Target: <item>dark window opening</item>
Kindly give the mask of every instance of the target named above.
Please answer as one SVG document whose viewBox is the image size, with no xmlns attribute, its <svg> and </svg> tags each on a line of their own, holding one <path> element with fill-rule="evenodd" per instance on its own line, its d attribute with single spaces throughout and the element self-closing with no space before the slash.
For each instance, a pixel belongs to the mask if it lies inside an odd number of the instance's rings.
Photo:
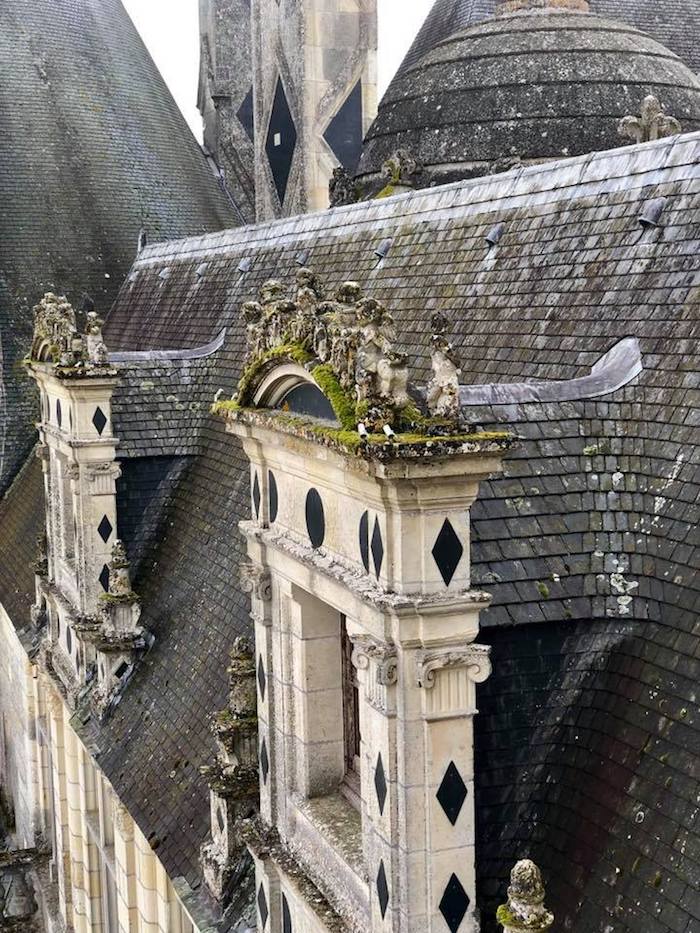
<svg viewBox="0 0 700 933">
<path fill-rule="evenodd" d="M 303 383 L 291 389 L 284 397 L 278 406 L 281 410 L 322 419 L 327 421 L 338 422 L 330 401 L 317 386 L 311 383 Z"/>
<path fill-rule="evenodd" d="M 345 762 L 345 775 L 343 783 L 343 791 L 350 802 L 359 807 L 361 795 L 360 775 L 361 736 L 360 731 L 360 698 L 357 671 L 352 661 L 353 644 L 348 636 L 346 616 L 341 615 L 343 713 Z"/>
</svg>

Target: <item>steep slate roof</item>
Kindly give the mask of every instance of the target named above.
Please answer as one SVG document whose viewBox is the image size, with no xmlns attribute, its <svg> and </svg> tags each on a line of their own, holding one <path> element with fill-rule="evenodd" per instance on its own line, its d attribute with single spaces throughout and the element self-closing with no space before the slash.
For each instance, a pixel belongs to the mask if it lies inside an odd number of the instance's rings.
<svg viewBox="0 0 700 933">
<path fill-rule="evenodd" d="M 107 312 L 135 256 L 139 231 L 143 228 L 152 241 L 221 229 L 238 222 L 225 195 L 126 12 L 119 0 L 3 0 L 0 23 L 0 212 L 3 221 L 0 239 L 0 493 L 31 447 L 34 390 L 17 365 L 29 346 L 32 306 L 47 289 L 64 293 L 79 306 L 86 291 L 101 311 Z"/>
<path fill-rule="evenodd" d="M 423 187 L 491 173 L 495 162 L 513 156 L 524 163 L 616 148 L 621 142 L 618 126 L 623 117 L 639 114 L 645 97 L 655 95 L 688 133 L 700 129 L 700 79 L 672 52 L 628 25 L 586 13 L 563 10 L 555 7 L 498 16 L 453 34 L 396 78 L 380 103 L 376 118 L 367 134 L 356 176 L 362 186 L 381 176 L 383 164 L 398 150 L 407 150 L 424 168 L 416 183 Z"/>
<path fill-rule="evenodd" d="M 591 10 L 601 16 L 627 23 L 648 34 L 680 56 L 696 73 L 700 73 L 700 50 L 697 43 L 697 37 L 700 32 L 700 8 L 694 0 L 590 0 Z M 465 28 L 493 15 L 497 0 L 437 0 L 432 8 L 397 73 L 417 63 L 421 57 L 455 32 Z"/>
<path fill-rule="evenodd" d="M 482 639 L 493 643 L 494 675 L 480 691 L 477 724 L 478 873 L 484 931 L 494 931 L 493 913 L 514 860 L 530 853 L 542 863 L 559 929 L 693 933 L 700 918 L 695 882 L 700 868 L 697 767 L 700 630 L 697 619 L 698 420 L 697 409 L 700 321 L 700 133 L 282 221 L 148 248 L 137 261 L 109 317 L 106 334 L 111 350 L 202 346 L 228 327 L 224 346 L 206 359 L 205 392 L 234 391 L 245 342 L 238 309 L 268 277 L 291 282 L 299 260 L 314 268 L 329 288 L 351 277 L 391 308 L 419 379 L 427 375 L 430 315 L 440 307 L 452 317 L 466 384 L 573 378 L 587 374 L 603 353 L 624 337 L 638 337 L 645 362 L 642 374 L 619 391 L 595 399 L 471 408 L 465 414 L 474 425 L 507 425 L 523 437 L 522 447 L 507 460 L 505 475 L 484 484 L 473 512 L 473 580 L 494 594 L 494 605 L 483 616 Z M 140 535 L 140 568 L 135 581 L 155 643 L 109 722 L 93 737 L 100 763 L 172 875 L 198 881 L 197 851 L 209 828 L 208 793 L 197 769 L 214 754 L 205 719 L 226 702 L 225 660 L 235 634 L 249 627 L 247 598 L 240 593 L 236 570 L 243 553 L 236 522 L 250 513 L 249 469 L 240 447 L 202 408 L 184 411 L 161 397 L 162 419 L 184 417 L 190 452 L 163 445 L 161 457 L 184 456 L 157 534 Z M 149 485 L 152 451 L 138 446 L 123 453 L 147 459 L 124 466 L 127 496 L 130 470 L 139 473 L 136 494 Z M 642 230 L 637 217 L 650 198 L 668 197 L 660 228 Z M 484 237 L 496 222 L 506 224 L 500 244 L 489 250 Z M 116 415 L 117 431 L 126 430 L 137 400 Z M 392 246 L 382 262 L 373 251 L 386 238 Z M 0 566 L 0 600 L 12 582 Z M 123 392 L 136 391 L 131 369 Z"/>
</svg>

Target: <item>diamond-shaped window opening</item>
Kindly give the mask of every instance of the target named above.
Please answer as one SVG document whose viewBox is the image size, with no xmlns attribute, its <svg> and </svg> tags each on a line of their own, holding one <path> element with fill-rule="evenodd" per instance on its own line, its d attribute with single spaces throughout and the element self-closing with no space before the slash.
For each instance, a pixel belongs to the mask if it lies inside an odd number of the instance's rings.
<svg viewBox="0 0 700 933">
<path fill-rule="evenodd" d="M 263 784 L 266 784 L 269 771 L 269 760 L 266 743 L 266 740 L 263 738 L 260 750 L 260 764 L 263 780 Z"/>
<path fill-rule="evenodd" d="M 257 471 L 255 474 L 252 492 L 252 496 L 255 518 L 259 520 L 261 497 L 260 486 Z"/>
<path fill-rule="evenodd" d="M 470 899 L 456 875 L 452 874 L 440 901 L 439 908 L 451 933 L 457 933 L 465 916 L 470 904 Z"/>
<path fill-rule="evenodd" d="M 266 675 L 262 655 L 260 655 L 258 664 L 257 675 L 258 682 L 261 699 L 265 700 L 266 684 Z"/>
<path fill-rule="evenodd" d="M 109 592 L 109 579 L 110 575 L 108 566 L 105 564 L 102 569 L 99 575 L 98 580 L 104 592 Z"/>
<path fill-rule="evenodd" d="M 375 768 L 374 781 L 380 813 L 380 815 L 383 815 L 387 794 L 387 786 L 385 773 L 381 753 L 379 753 L 377 763 Z"/>
<path fill-rule="evenodd" d="M 278 78 L 272 110 L 270 117 L 266 142 L 266 152 L 272 173 L 280 204 L 284 204 L 290 174 L 295 152 L 297 140 L 297 133 L 281 78 Z"/>
<path fill-rule="evenodd" d="M 360 80 L 354 87 L 328 126 L 324 134 L 324 138 L 343 167 L 350 173 L 354 173 L 358 165 L 362 150 L 363 136 L 363 114 L 362 85 Z"/>
<path fill-rule="evenodd" d="M 99 435 L 101 436 L 107 424 L 107 418 L 99 405 L 96 409 L 92 419 L 92 422 Z"/>
<path fill-rule="evenodd" d="M 283 933 L 293 933 L 293 928 L 291 914 L 287 898 L 283 892 L 281 897 L 282 905 L 282 909 Z"/>
<path fill-rule="evenodd" d="M 450 823 L 454 826 L 458 819 L 468 793 L 467 788 L 454 762 L 450 762 L 436 795 L 438 800 Z"/>
<path fill-rule="evenodd" d="M 431 552 L 446 586 L 450 585 L 464 553 L 464 548 L 449 519 L 445 520 Z"/>
<path fill-rule="evenodd" d="M 257 900 L 262 929 L 264 929 L 266 925 L 269 914 L 267 900 L 263 884 L 261 883 L 258 890 Z"/>
<path fill-rule="evenodd" d="M 56 404 L 56 417 L 57 424 L 60 428 L 62 424 L 62 408 L 61 403 L 59 399 L 57 399 Z"/>
<path fill-rule="evenodd" d="M 377 578 L 379 578 L 383 562 L 384 553 L 384 549 L 381 532 L 378 518 L 375 518 L 371 544 L 371 549 L 374 567 Z"/>
<path fill-rule="evenodd" d="M 359 530 L 359 545 L 362 562 L 366 572 L 369 573 L 370 568 L 369 555 L 369 514 L 366 510 L 360 519 Z"/>
<path fill-rule="evenodd" d="M 113 531 L 113 527 L 106 514 L 102 519 L 98 527 L 98 532 L 104 543 L 106 544 L 110 537 Z"/>
<path fill-rule="evenodd" d="M 251 87 L 246 95 L 237 112 L 237 118 L 242 125 L 251 141 L 254 142 L 255 137 L 254 116 L 254 105 L 253 88 Z"/>
<path fill-rule="evenodd" d="M 382 918 L 383 920 L 385 917 L 389 901 L 389 892 L 384 864 L 381 860 L 376 882 L 377 892 Z"/>
</svg>

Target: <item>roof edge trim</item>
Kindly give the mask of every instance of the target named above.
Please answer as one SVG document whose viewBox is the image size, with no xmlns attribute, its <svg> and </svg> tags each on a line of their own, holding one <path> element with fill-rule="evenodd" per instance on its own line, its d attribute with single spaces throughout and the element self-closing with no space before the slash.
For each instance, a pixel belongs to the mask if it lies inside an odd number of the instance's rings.
<svg viewBox="0 0 700 933">
<path fill-rule="evenodd" d="M 189 361 L 209 357 L 221 349 L 225 341 L 227 329 L 223 328 L 215 338 L 207 344 L 196 348 L 175 350 L 118 351 L 109 354 L 109 363 L 117 363 L 148 364 L 159 361 L 169 362 L 174 361 Z"/>
</svg>

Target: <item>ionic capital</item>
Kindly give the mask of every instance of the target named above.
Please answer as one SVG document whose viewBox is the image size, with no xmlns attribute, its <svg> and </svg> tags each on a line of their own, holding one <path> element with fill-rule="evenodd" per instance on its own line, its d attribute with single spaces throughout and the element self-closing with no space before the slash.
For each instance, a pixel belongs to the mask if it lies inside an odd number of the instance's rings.
<svg viewBox="0 0 700 933">
<path fill-rule="evenodd" d="M 255 598 L 268 603 L 272 597 L 272 583 L 270 571 L 261 566 L 250 563 L 243 563 L 240 569 L 240 580 L 242 592 L 251 594 Z"/>
<path fill-rule="evenodd" d="M 445 669 L 465 669 L 468 678 L 475 683 L 482 683 L 491 675 L 490 646 L 472 644 L 464 648 L 451 648 L 419 653 L 416 660 L 417 678 L 418 686 L 427 689 L 433 689 L 436 683 L 436 672 Z"/>
</svg>

